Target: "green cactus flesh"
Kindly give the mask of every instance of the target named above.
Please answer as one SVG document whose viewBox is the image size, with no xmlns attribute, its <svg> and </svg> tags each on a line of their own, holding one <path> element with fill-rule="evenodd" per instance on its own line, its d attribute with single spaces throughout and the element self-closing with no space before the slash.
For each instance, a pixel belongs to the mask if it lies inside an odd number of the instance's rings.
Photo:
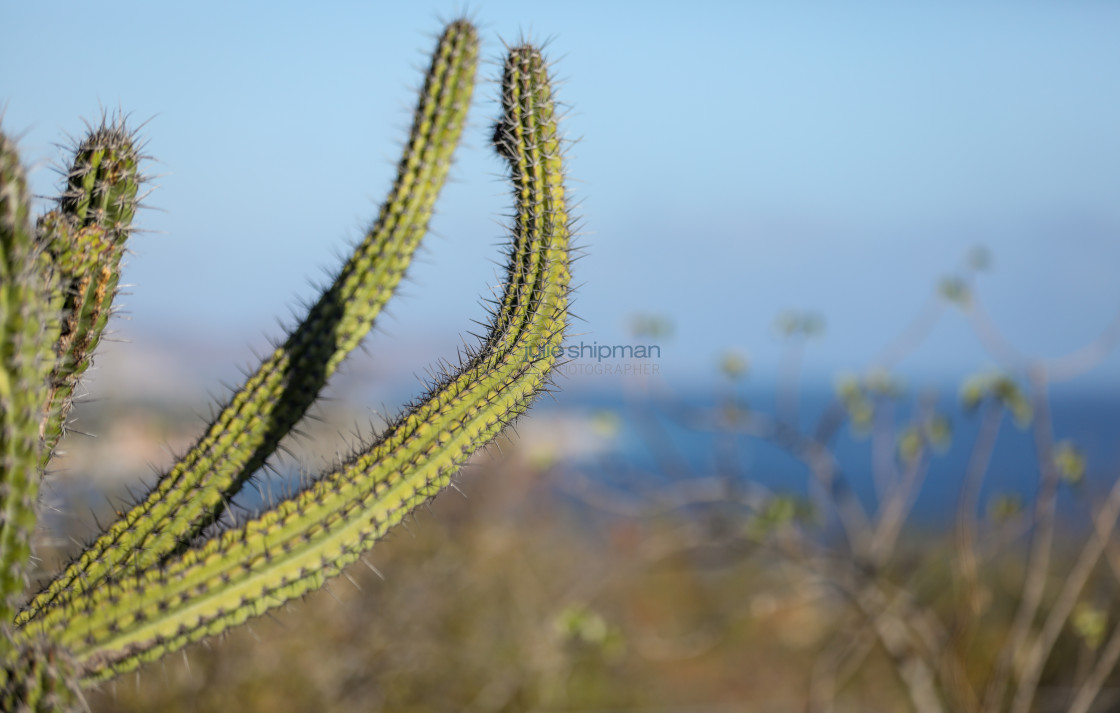
<svg viewBox="0 0 1120 713">
<path fill-rule="evenodd" d="M 74 704 L 81 699 L 75 663 L 68 651 L 51 641 L 43 639 L 24 642 L 21 646 L 9 650 L 0 655 L 0 711 L 11 713 L 63 713 L 74 710 Z"/>
<path fill-rule="evenodd" d="M 56 364 L 51 376 L 49 398 L 44 414 L 42 466 L 46 467 L 63 433 L 75 386 L 89 366 L 108 320 L 120 277 L 121 262 L 137 206 L 141 177 L 138 172 L 141 156 L 133 136 L 119 118 L 113 123 L 105 121 L 78 146 L 68 172 L 66 187 L 58 201 L 58 207 L 42 217 L 37 224 L 38 240 L 51 270 L 58 272 L 61 321 Z"/>
<path fill-rule="evenodd" d="M 400 281 L 424 232 L 465 122 L 478 58 L 478 34 L 467 21 L 455 21 L 439 39 L 394 187 L 369 233 L 305 319 L 233 396 L 193 449 L 138 503 L 17 613 L 35 524 L 39 476 L 62 432 L 73 389 L 102 335 L 119 278 L 120 259 L 137 205 L 140 158 L 134 136 L 119 122 L 105 122 L 77 147 L 63 196 L 32 230 L 26 183 L 13 146 L 0 133 L 0 343 L 5 369 L 0 372 L 0 496 L 0 582 L 6 625 L 0 638 L 0 702 L 10 708 L 32 711 L 63 710 L 76 692 L 75 683 L 105 680 L 307 593 L 338 573 L 410 512 L 445 487 L 472 453 L 498 436 L 547 386 L 568 320 L 570 223 L 565 202 L 562 147 L 546 66 L 537 50 L 527 45 L 511 49 L 502 77 L 502 116 L 495 129 L 495 145 L 508 162 L 516 207 L 504 286 L 482 345 L 393 421 L 377 439 L 291 497 L 244 523 L 194 544 L 305 413 L 342 359 L 360 342 Z"/>
<path fill-rule="evenodd" d="M 478 34 L 468 22 L 453 22 L 441 37 L 431 63 L 397 179 L 375 223 L 336 278 L 292 334 L 268 357 L 222 410 L 196 445 L 164 476 L 148 496 L 119 520 L 21 612 L 20 623 L 35 617 L 58 600 L 99 585 L 107 576 L 119 576 L 123 569 L 139 570 L 161 561 L 212 523 L 248 478 L 262 466 L 291 428 L 302 418 L 338 365 L 366 336 L 374 320 L 399 283 L 425 230 L 464 125 L 473 89 L 478 53 Z"/>
<path fill-rule="evenodd" d="M 5 367 L 0 373 L 0 613 L 10 622 L 26 584 L 26 569 L 30 555 L 30 539 L 37 520 L 38 471 L 41 448 L 41 419 L 47 400 L 47 377 L 53 367 L 53 345 L 58 331 L 58 320 L 53 318 L 51 273 L 40 269 L 43 265 L 30 223 L 30 197 L 15 147 L 8 138 L 0 134 L 0 361 Z"/>
<path fill-rule="evenodd" d="M 162 565 L 103 580 L 100 586 L 63 599 L 22 629 L 20 636 L 46 636 L 71 649 L 86 680 L 93 681 L 111 677 L 200 638 L 213 635 L 316 588 L 355 559 L 393 525 L 448 484 L 470 454 L 497 436 L 505 425 L 524 411 L 544 387 L 566 327 L 569 280 L 569 224 L 565 203 L 560 145 L 545 66 L 538 52 L 528 47 L 515 49 L 505 67 L 501 140 L 510 164 L 517 206 L 505 291 L 484 344 L 455 374 L 438 384 L 386 429 L 377 441 L 298 494 L 243 525 L 167 559 Z"/>
</svg>

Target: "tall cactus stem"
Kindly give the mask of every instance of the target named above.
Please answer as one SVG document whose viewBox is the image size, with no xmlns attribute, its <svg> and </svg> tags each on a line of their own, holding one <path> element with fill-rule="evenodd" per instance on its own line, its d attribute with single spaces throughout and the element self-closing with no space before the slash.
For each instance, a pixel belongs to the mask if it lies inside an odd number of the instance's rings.
<svg viewBox="0 0 1120 713">
<path fill-rule="evenodd" d="M 143 158 L 135 135 L 125 127 L 123 116 L 112 120 L 106 118 L 75 148 L 73 160 L 66 175 L 66 186 L 55 209 L 40 218 L 37 224 L 38 239 L 54 270 L 58 273 L 61 325 L 48 403 L 43 416 L 44 447 L 40 466 L 46 467 L 64 433 L 76 385 L 89 366 L 106 327 L 120 280 L 121 264 L 137 207 L 141 180 L 139 166 Z"/>
<path fill-rule="evenodd" d="M 87 682 L 108 679 L 188 643 L 215 634 L 310 591 L 337 574 L 408 513 L 446 487 L 470 454 L 493 439 L 545 389 L 561 346 L 568 318 L 570 225 L 565 200 L 560 142 L 546 67 L 537 49 L 521 46 L 511 52 L 504 75 L 501 141 L 511 169 L 516 208 L 505 290 L 481 348 L 393 422 L 375 442 L 300 493 L 238 528 L 230 530 L 167 560 L 164 566 L 109 579 L 100 587 L 66 599 L 26 625 L 21 636 L 47 635 L 71 648 Z"/>
<path fill-rule="evenodd" d="M 261 468 L 286 434 L 302 418 L 338 365 L 363 339 L 402 278 L 425 231 L 464 125 L 473 90 L 478 54 L 477 31 L 468 21 L 452 22 L 440 38 L 428 71 L 406 149 L 399 163 L 396 180 L 378 218 L 337 277 L 301 323 L 232 397 L 193 448 L 164 476 L 146 498 L 117 521 L 23 610 L 17 622 L 24 623 L 65 598 L 100 585 L 106 578 L 140 570 L 164 560 L 212 524 L 250 476 Z"/>
<path fill-rule="evenodd" d="M 54 363 L 52 347 L 59 326 L 51 308 L 51 272 L 44 271 L 30 222 L 30 195 L 15 146 L 9 138 L 0 132 L 0 610 L 1 622 L 10 622 L 25 590 L 31 537 L 37 521 L 38 468 L 41 449 L 40 422 L 47 396 L 47 378 Z M 6 636 L 0 636 L 0 647 L 8 646 Z"/>
</svg>

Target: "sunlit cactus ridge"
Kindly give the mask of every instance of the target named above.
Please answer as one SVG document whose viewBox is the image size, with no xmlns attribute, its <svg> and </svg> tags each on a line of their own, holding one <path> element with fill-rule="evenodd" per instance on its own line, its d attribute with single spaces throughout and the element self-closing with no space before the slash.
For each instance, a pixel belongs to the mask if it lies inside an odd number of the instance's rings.
<svg viewBox="0 0 1120 713">
<path fill-rule="evenodd" d="M 91 364 L 91 359 L 104 331 L 118 287 L 122 260 L 139 199 L 141 153 L 135 137 L 125 126 L 122 117 L 91 129 L 86 139 L 75 147 L 73 160 L 66 174 L 65 188 L 57 200 L 57 206 L 37 221 L 37 238 L 59 282 L 56 292 L 61 298 L 60 331 L 44 420 L 44 444 L 40 464 L 46 465 L 63 434 L 78 380 Z"/>
<path fill-rule="evenodd" d="M 262 467 L 284 436 L 302 418 L 340 362 L 361 342 L 403 275 L 426 228 L 436 197 L 445 179 L 467 115 L 478 57 L 477 32 L 466 22 L 452 24 L 439 40 L 415 112 L 413 126 L 392 190 L 362 242 L 303 320 L 232 396 L 194 447 L 163 477 L 147 498 L 115 523 L 31 603 L 21 622 L 64 593 L 71 597 L 77 588 L 94 589 L 109 573 L 124 568 L 142 568 L 161 561 L 214 522 L 229 501 L 253 473 Z"/>
<path fill-rule="evenodd" d="M 494 138 L 509 166 L 515 204 L 505 281 L 481 344 L 428 388 L 378 435 L 329 472 L 245 522 L 216 527 L 225 508 L 301 419 L 343 359 L 360 343 L 402 278 L 424 233 L 467 119 L 478 64 L 479 38 L 471 23 L 459 19 L 446 27 L 432 56 L 395 182 L 367 234 L 303 319 L 230 397 L 193 447 L 137 502 L 36 594 L 24 602 L 39 480 L 61 438 L 75 386 L 102 335 L 119 281 L 120 262 L 143 184 L 137 139 L 120 119 L 105 120 L 77 145 L 61 197 L 32 227 L 26 182 L 13 143 L 0 135 L 0 199 L 3 375 L 0 379 L 3 520 L 0 524 L 0 582 L 4 596 L 4 636 L 0 638 L 0 702 L 6 710 L 65 711 L 78 699 L 80 686 L 103 681 L 302 596 L 340 572 L 411 511 L 447 486 L 471 454 L 495 438 L 546 389 L 568 323 L 570 224 L 565 198 L 561 143 L 546 64 L 528 45 L 511 50 L 502 78 L 502 112 Z"/>
</svg>

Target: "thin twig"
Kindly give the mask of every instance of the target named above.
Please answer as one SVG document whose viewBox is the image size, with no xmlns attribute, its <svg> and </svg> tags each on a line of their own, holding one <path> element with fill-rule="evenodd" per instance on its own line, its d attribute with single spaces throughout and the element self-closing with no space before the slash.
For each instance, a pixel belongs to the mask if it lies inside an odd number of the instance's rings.
<svg viewBox="0 0 1120 713">
<path fill-rule="evenodd" d="M 989 400 L 983 407 L 979 434 L 973 448 L 958 503 L 957 518 L 957 563 L 963 586 L 967 607 L 968 621 L 979 614 L 980 604 L 978 561 L 976 550 L 979 499 L 982 483 L 988 470 L 1002 420 L 1003 409 L 998 403 Z"/>
<path fill-rule="evenodd" d="M 1117 478 L 1098 516 L 1094 518 L 1096 527 L 1086 543 L 1073 567 L 1065 578 L 1065 582 L 1059 594 L 1050 607 L 1042 628 L 1030 646 L 1024 660 L 1015 697 L 1011 709 L 1011 713 L 1028 713 L 1036 692 L 1043 665 L 1049 656 L 1061 632 L 1073 611 L 1081 592 L 1104 552 L 1106 542 L 1110 540 L 1120 513 L 1120 479 Z"/>
<path fill-rule="evenodd" d="M 1013 666 L 1020 655 L 1034 625 L 1049 574 L 1054 532 L 1057 489 L 1059 478 L 1052 456 L 1052 431 L 1045 376 L 1039 369 L 1030 373 L 1034 401 L 1034 433 L 1040 477 L 1040 486 L 1035 505 L 1034 528 L 1020 603 L 1007 638 L 999 656 L 985 699 L 985 708 L 994 711 L 1000 710 L 1009 684 Z"/>
</svg>

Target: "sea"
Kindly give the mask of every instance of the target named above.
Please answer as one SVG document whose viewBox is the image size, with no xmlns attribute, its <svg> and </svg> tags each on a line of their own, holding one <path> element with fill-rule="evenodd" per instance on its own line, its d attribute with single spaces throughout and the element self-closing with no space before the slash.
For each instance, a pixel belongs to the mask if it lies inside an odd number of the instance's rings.
<svg viewBox="0 0 1120 713">
<path fill-rule="evenodd" d="M 769 492 L 809 499 L 827 497 L 789 443 L 791 432 L 806 440 L 825 433 L 817 442 L 830 454 L 839 477 L 834 488 L 852 493 L 872 513 L 882 497 L 908 475 L 899 440 L 920 413 L 936 412 L 948 428 L 949 439 L 938 447 L 929 446 L 920 461 L 910 519 L 912 524 L 943 525 L 955 516 L 967 472 L 983 462 L 979 506 L 981 517 L 1033 502 L 1041 481 L 1040 457 L 1052 460 L 1057 452 L 1079 467 L 1068 468 L 1059 488 L 1058 501 L 1064 527 L 1088 523 L 1089 508 L 1101 502 L 1120 475 L 1120 389 L 1051 387 L 1043 410 L 1037 401 L 1029 423 L 1003 411 L 988 458 L 980 460 L 985 444 L 980 437 L 984 406 L 966 409 L 957 386 L 878 400 L 871 427 L 858 428 L 840 414 L 847 414 L 831 384 L 800 386 L 795 394 L 772 385 L 732 389 L 580 390 L 542 401 L 525 420 L 533 438 L 555 434 L 558 457 L 578 473 L 622 492 L 639 493 L 686 479 L 719 476 Z"/>
</svg>

